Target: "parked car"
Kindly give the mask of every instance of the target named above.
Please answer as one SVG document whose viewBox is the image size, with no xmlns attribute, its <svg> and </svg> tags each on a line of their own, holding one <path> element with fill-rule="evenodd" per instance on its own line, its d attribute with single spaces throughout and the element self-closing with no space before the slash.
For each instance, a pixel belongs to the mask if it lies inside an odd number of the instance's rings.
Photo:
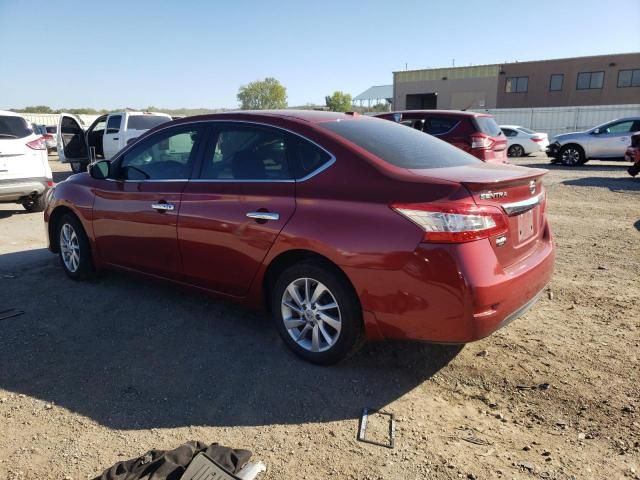
<svg viewBox="0 0 640 480">
<path fill-rule="evenodd" d="M 32 126 L 20 115 L 13 112 L 0 110 L 0 203 L 20 203 L 28 212 L 43 211 L 45 206 L 45 193 L 53 186 L 52 173 L 48 163 L 45 143 L 41 135 L 34 132 Z"/>
<path fill-rule="evenodd" d="M 631 136 L 631 145 L 627 149 L 625 153 L 625 159 L 633 164 L 627 170 L 630 175 L 634 177 L 640 173 L 640 132 Z"/>
<path fill-rule="evenodd" d="M 97 118 L 86 131 L 80 119 L 75 115 L 67 113 L 60 114 L 57 130 L 57 147 L 59 158 L 62 163 L 70 163 L 74 173 L 84 172 L 92 159 L 92 151 L 95 152 L 95 160 L 109 159 L 134 139 L 155 126 L 171 121 L 171 116 L 162 113 L 123 111 L 125 112 L 114 112 Z"/>
<path fill-rule="evenodd" d="M 640 131 L 640 117 L 629 117 L 611 121 L 583 132 L 577 132 L 558 135 L 553 139 L 547 150 L 547 155 L 555 162 L 559 162 L 567 166 L 574 166 L 584 164 L 590 159 L 613 160 L 623 159 L 625 152 L 631 141 L 631 133 Z"/>
<path fill-rule="evenodd" d="M 537 132 L 521 126 L 509 125 L 501 125 L 500 127 L 507 139 L 508 148 L 507 149 L 507 155 L 510 157 L 521 157 L 534 153 L 546 151 L 549 144 L 548 137 L 546 133 Z"/>
<path fill-rule="evenodd" d="M 408 110 L 380 114 L 375 117 L 394 121 L 429 134 L 447 142 L 469 153 L 483 161 L 495 163 L 508 163 L 506 152 L 507 144 L 506 138 L 491 115 L 467 111 L 427 110 Z"/>
<path fill-rule="evenodd" d="M 46 132 L 44 136 L 46 142 L 47 148 L 48 153 L 50 153 L 57 150 L 57 126 L 54 125 L 50 126 L 45 126 Z"/>
<path fill-rule="evenodd" d="M 366 339 L 396 338 L 461 344 L 483 338 L 522 314 L 536 300 L 553 273 L 554 249 L 546 212 L 546 195 L 542 180 L 545 170 L 505 165 L 489 165 L 436 138 L 391 122 L 365 116 L 313 111 L 223 113 L 187 118 L 158 126 L 108 160 L 91 164 L 88 173 L 71 176 L 53 189 L 45 214 L 50 250 L 59 254 L 65 273 L 73 279 L 88 278 L 95 269 L 112 268 L 143 273 L 218 294 L 226 298 L 270 311 L 280 335 L 293 351 L 309 361 L 325 364 L 341 360 Z"/>
</svg>

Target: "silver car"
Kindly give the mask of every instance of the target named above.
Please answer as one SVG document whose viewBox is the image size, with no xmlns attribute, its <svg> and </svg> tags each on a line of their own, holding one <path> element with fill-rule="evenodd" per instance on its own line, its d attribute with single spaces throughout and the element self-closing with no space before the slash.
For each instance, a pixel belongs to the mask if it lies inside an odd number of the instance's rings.
<svg viewBox="0 0 640 480">
<path fill-rule="evenodd" d="M 547 155 L 552 158 L 552 162 L 560 162 L 564 165 L 574 166 L 586 163 L 590 159 L 623 159 L 625 152 L 631 141 L 631 135 L 636 132 L 640 132 L 640 117 L 628 117 L 611 121 L 583 132 L 561 134 L 554 137 L 546 151 Z"/>
</svg>

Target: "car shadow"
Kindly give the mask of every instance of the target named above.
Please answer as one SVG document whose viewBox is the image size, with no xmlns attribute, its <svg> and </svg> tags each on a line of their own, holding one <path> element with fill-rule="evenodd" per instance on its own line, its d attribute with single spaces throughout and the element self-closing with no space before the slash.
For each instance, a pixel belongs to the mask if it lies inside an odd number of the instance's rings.
<svg viewBox="0 0 640 480">
<path fill-rule="evenodd" d="M 51 173 L 53 178 L 54 183 L 58 183 L 63 181 L 67 179 L 69 176 L 73 175 L 73 171 L 65 171 L 63 172 L 59 171 L 55 171 Z"/>
<path fill-rule="evenodd" d="M 573 167 L 555 163 L 546 163 L 542 162 L 530 163 L 526 163 L 518 162 L 517 165 L 525 167 L 536 168 L 542 168 L 550 170 L 557 170 L 574 171 L 578 172 L 582 171 L 589 172 L 597 172 L 599 171 L 604 172 L 619 171 L 625 174 L 628 167 L 619 163 L 617 164 L 610 164 L 602 162 L 592 163 L 592 162 L 582 165 Z"/>
<path fill-rule="evenodd" d="M 560 183 L 571 186 L 592 187 L 608 188 L 611 192 L 634 191 L 640 191 L 640 181 L 630 177 L 584 177 L 584 178 L 565 180 Z"/>
<path fill-rule="evenodd" d="M 21 209 L 0 210 L 0 219 L 3 219 L 8 218 L 14 215 L 31 214 L 25 210 L 21 208 Z"/>
<path fill-rule="evenodd" d="M 634 228 L 635 226 L 636 230 L 640 231 L 640 219 L 638 220 L 634 223 Z"/>
<path fill-rule="evenodd" d="M 0 272 L 10 268 L 12 276 L 0 280 L 0 311 L 11 308 L 25 311 L 23 315 L 0 321 L 0 388 L 52 403 L 91 418 L 103 425 L 118 429 L 165 428 L 184 426 L 247 426 L 330 421 L 357 418 L 363 407 L 382 408 L 423 383 L 455 358 L 462 346 L 438 346 L 416 343 L 380 343 L 365 346 L 358 354 L 336 366 L 320 367 L 306 363 L 289 352 L 265 316 L 190 290 L 111 271 L 90 282 L 75 282 L 66 277 L 54 256 L 43 250 L 0 255 Z"/>
</svg>

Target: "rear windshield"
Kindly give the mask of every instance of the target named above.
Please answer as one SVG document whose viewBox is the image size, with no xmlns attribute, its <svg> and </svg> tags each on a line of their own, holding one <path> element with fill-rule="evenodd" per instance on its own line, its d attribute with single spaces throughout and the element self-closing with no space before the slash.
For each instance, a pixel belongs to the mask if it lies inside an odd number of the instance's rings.
<svg viewBox="0 0 640 480">
<path fill-rule="evenodd" d="M 534 134 L 537 132 L 534 132 L 534 131 L 524 127 L 518 127 L 518 131 L 519 130 L 527 134 Z"/>
<path fill-rule="evenodd" d="M 490 136 L 498 136 L 502 135 L 502 131 L 495 121 L 493 117 L 485 116 L 479 116 L 474 118 L 475 121 L 480 131 Z"/>
<path fill-rule="evenodd" d="M 322 123 L 320 125 L 372 153 L 386 162 L 401 168 L 418 169 L 449 167 L 465 165 L 481 162 L 480 160 L 441 140 L 412 128 L 388 120 L 376 119 L 337 121 Z"/>
<path fill-rule="evenodd" d="M 136 115 L 129 117 L 127 125 L 127 129 L 132 130 L 148 130 L 154 127 L 172 120 L 168 117 L 153 115 Z"/>
<path fill-rule="evenodd" d="M 22 117 L 12 116 L 0 116 L 0 139 L 8 139 L 23 138 L 29 136 L 32 132 L 27 123 Z"/>
</svg>

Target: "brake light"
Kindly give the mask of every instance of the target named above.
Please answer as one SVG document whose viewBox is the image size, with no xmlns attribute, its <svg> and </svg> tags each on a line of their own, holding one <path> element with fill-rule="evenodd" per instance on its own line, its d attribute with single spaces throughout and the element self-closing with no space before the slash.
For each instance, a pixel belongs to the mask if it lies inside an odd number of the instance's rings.
<svg viewBox="0 0 640 480">
<path fill-rule="evenodd" d="M 471 137 L 471 148 L 486 149 L 490 149 L 493 143 L 492 139 L 486 135 L 482 134 L 472 134 Z"/>
<path fill-rule="evenodd" d="M 535 142 L 542 142 L 543 140 L 543 138 L 537 137 L 531 137 L 531 140 Z"/>
<path fill-rule="evenodd" d="M 52 134 L 46 133 L 48 134 L 43 134 L 42 137 L 46 140 L 53 140 L 54 138 Z"/>
<path fill-rule="evenodd" d="M 424 230 L 423 241 L 438 243 L 462 243 L 486 238 L 508 232 L 508 225 L 505 215 L 501 209 L 497 207 L 484 206 L 480 207 L 472 204 L 448 205 L 422 204 L 392 204 L 391 208 Z"/>
<path fill-rule="evenodd" d="M 26 142 L 26 146 L 32 149 L 37 150 L 45 150 L 47 149 L 46 144 L 43 138 L 44 137 L 38 137 L 38 138 L 34 140 L 27 143 Z"/>
</svg>

